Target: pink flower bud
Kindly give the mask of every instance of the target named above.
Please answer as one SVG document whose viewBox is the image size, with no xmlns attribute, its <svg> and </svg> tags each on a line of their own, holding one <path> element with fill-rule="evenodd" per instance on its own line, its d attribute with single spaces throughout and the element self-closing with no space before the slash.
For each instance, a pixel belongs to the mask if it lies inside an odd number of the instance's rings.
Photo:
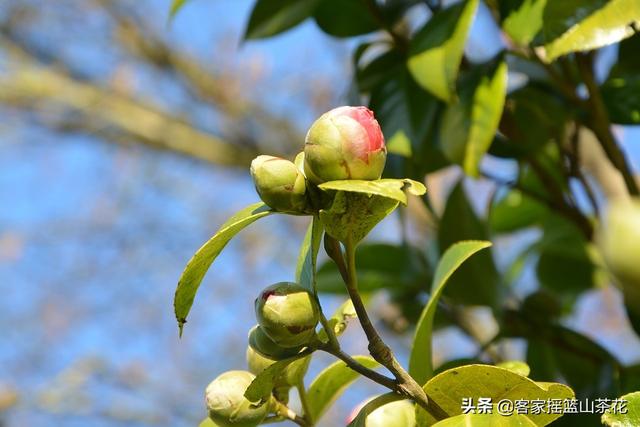
<svg viewBox="0 0 640 427">
<path fill-rule="evenodd" d="M 371 110 L 365 107 L 344 106 L 332 110 L 324 114 L 313 123 L 306 136 L 304 154 L 304 169 L 306 177 L 315 184 L 329 181 L 351 179 L 374 180 L 380 178 L 386 161 L 386 149 L 382 132 Z"/>
</svg>

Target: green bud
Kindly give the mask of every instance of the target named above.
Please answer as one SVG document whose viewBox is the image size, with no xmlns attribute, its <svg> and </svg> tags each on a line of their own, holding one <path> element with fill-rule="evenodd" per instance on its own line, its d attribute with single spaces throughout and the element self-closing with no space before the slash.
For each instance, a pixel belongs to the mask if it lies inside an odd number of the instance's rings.
<svg viewBox="0 0 640 427">
<path fill-rule="evenodd" d="M 258 322 L 263 330 L 274 342 L 283 347 L 293 347 L 307 345 L 315 334 L 315 328 L 319 320 L 319 308 L 315 298 L 309 291 L 296 283 L 280 282 L 265 288 L 255 302 L 255 311 Z"/>
<path fill-rule="evenodd" d="M 306 136 L 305 143 L 304 171 L 307 179 L 316 184 L 320 184 L 327 181 L 351 179 L 370 180 L 380 179 L 386 160 L 386 149 L 382 132 L 378 123 L 374 117 L 373 112 L 365 107 L 352 107 L 346 106 L 334 109 L 324 114 L 312 124 Z"/>
<path fill-rule="evenodd" d="M 306 182 L 303 173 L 297 168 L 295 164 L 285 159 L 264 155 L 260 155 L 252 161 L 250 171 L 254 181 L 255 187 L 263 202 L 276 211 L 294 214 L 301 214 L 305 213 L 307 209 L 306 188 Z"/>
<path fill-rule="evenodd" d="M 225 427 L 253 427 L 259 425 L 264 419 L 269 411 L 269 404 L 265 403 L 259 406 L 254 405 L 244 397 L 244 393 L 255 377 L 252 373 L 245 371 L 229 371 L 222 374 L 212 381 L 206 389 L 205 396 L 210 418 L 219 425 Z"/>
<path fill-rule="evenodd" d="M 640 198 L 634 198 L 630 201 L 615 201 L 609 207 L 605 219 L 597 233 L 596 239 L 608 268 L 624 288 L 625 292 L 636 295 L 640 301 Z"/>
<path fill-rule="evenodd" d="M 312 356 L 309 355 L 293 362 L 285 368 L 280 376 L 276 379 L 275 384 L 276 388 L 292 387 L 298 385 L 300 381 L 304 378 Z M 273 359 L 263 355 L 254 349 L 249 344 L 246 354 L 249 371 L 256 375 L 257 375 L 279 360 Z"/>
<path fill-rule="evenodd" d="M 255 350 L 268 358 L 275 360 L 280 360 L 297 354 L 302 348 L 302 346 L 292 347 L 289 348 L 283 347 L 277 344 L 264 332 L 263 328 L 256 324 L 249 332 L 249 345 Z"/>
</svg>

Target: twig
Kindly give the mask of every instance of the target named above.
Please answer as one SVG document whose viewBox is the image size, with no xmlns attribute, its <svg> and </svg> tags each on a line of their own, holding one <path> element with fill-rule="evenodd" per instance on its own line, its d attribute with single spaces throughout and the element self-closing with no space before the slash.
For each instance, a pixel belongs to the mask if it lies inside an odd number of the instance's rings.
<svg viewBox="0 0 640 427">
<path fill-rule="evenodd" d="M 292 410 L 283 403 L 276 400 L 275 406 L 275 410 L 276 414 L 292 421 L 300 426 L 306 427 L 311 426 L 306 420 L 299 416 Z"/>
<path fill-rule="evenodd" d="M 313 421 L 311 418 L 311 413 L 309 405 L 308 398 L 303 380 L 301 379 L 299 383 L 296 386 L 300 400 L 303 412 L 302 418 L 306 420 L 310 425 L 313 425 Z"/>
<path fill-rule="evenodd" d="M 589 95 L 589 111 L 591 120 L 586 125 L 591 128 L 598 138 L 602 147 L 612 163 L 619 170 L 623 177 L 628 190 L 631 195 L 640 195 L 640 191 L 634 177 L 629 163 L 622 150 L 618 144 L 611 130 L 611 125 L 607 111 L 598 86 L 593 73 L 591 57 L 583 54 L 576 54 L 576 60 L 580 74 L 587 88 Z"/>
</svg>

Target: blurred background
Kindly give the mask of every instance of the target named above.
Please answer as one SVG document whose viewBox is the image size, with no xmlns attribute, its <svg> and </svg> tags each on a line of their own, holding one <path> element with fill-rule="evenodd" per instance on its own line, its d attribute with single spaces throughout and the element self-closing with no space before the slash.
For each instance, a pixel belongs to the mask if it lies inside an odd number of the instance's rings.
<svg viewBox="0 0 640 427">
<path fill-rule="evenodd" d="M 254 324 L 253 300 L 260 289 L 273 282 L 292 279 L 298 246 L 307 224 L 303 218 L 273 217 L 256 223 L 234 240 L 205 279 L 181 340 L 173 314 L 172 297 L 179 276 L 187 260 L 232 212 L 258 199 L 247 171 L 251 159 L 261 153 L 291 156 L 301 149 L 305 130 L 320 113 L 350 101 L 353 39 L 341 40 L 326 36 L 310 21 L 284 34 L 264 41 L 241 42 L 252 0 L 191 1 L 170 24 L 168 0 L 12 0 L 0 3 L 0 425 L 4 427 L 72 426 L 195 426 L 205 415 L 202 394 L 207 383 L 225 369 L 243 369 L 247 330 Z M 640 342 L 630 333 L 617 292 L 609 288 L 589 293 L 578 306 L 572 319 L 599 342 L 629 364 L 640 357 Z M 476 354 L 476 344 L 452 328 L 439 331 L 436 357 L 441 361 Z M 355 404 L 381 390 L 361 379 L 325 418 L 323 425 L 341 425 Z M 467 50 L 477 55 L 493 55 L 501 40 L 483 25 L 483 9 L 479 11 Z M 442 208 L 442 196 L 458 175 L 454 169 L 430 177 L 429 186 L 437 210 Z M 494 186 L 482 180 L 468 182 L 476 209 L 483 210 Z M 393 215 L 376 230 L 372 239 L 383 241 L 398 239 L 401 222 Z M 404 362 L 410 335 L 390 333 L 392 326 L 382 329 Z M 349 351 L 363 354 L 367 349 L 358 328 L 350 328 L 344 341 Z M 384 295 L 375 297 L 372 310 L 379 318 L 394 318 Z M 508 253 L 528 239 L 522 235 L 496 243 Z M 409 209 L 416 227 L 425 227 L 429 220 L 419 206 Z M 638 141 L 637 130 L 621 130 L 622 140 L 629 148 Z M 509 177 L 509 164 L 492 163 L 495 172 Z M 313 361 L 312 374 L 331 360 L 320 356 Z M 342 301 L 338 296 L 324 298 L 329 312 Z M 631 160 L 639 167 L 637 143 Z M 518 341 L 512 343 L 513 354 L 518 355 Z M 483 334 L 491 336 L 490 322 Z"/>
</svg>

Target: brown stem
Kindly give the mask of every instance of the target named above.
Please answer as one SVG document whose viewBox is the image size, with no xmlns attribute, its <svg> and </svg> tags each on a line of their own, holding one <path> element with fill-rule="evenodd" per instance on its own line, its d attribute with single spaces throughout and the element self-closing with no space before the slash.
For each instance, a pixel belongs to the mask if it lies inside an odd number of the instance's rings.
<svg viewBox="0 0 640 427">
<path fill-rule="evenodd" d="M 627 188 L 630 194 L 635 196 L 640 195 L 640 191 L 633 175 L 631 167 L 622 150 L 618 144 L 611 130 L 611 125 L 608 114 L 597 83 L 595 80 L 592 67 L 592 57 L 584 54 L 578 54 L 576 57 L 578 68 L 589 94 L 588 104 L 590 117 L 591 119 L 587 124 L 593 131 L 597 137 L 608 158 L 612 163 L 621 173 L 623 177 Z"/>
<path fill-rule="evenodd" d="M 372 323 L 357 289 L 357 277 L 355 261 L 355 244 L 349 239 L 345 245 L 347 273 L 348 279 L 346 283 L 348 292 L 352 301 L 362 328 L 369 342 L 368 348 L 371 355 L 374 359 L 389 370 L 396 377 L 396 386 L 395 391 L 411 399 L 427 411 L 438 420 L 447 418 L 448 414 L 437 405 L 433 400 L 429 399 L 424 390 L 406 371 L 398 362 L 390 348 L 387 346 L 379 335 Z"/>
</svg>

